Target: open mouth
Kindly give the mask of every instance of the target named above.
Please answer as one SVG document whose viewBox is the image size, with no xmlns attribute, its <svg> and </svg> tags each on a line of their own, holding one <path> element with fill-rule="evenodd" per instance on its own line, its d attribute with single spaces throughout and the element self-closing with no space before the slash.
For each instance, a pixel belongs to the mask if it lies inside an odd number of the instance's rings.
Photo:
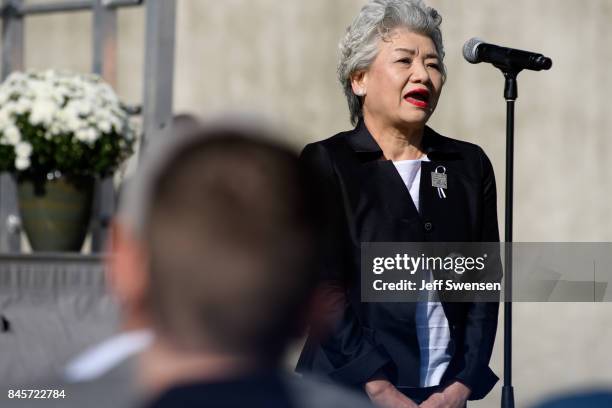
<svg viewBox="0 0 612 408">
<path fill-rule="evenodd" d="M 418 88 L 410 91 L 404 95 L 404 100 L 409 103 L 413 105 L 421 108 L 425 108 L 429 107 L 429 103 L 430 93 L 428 89 L 422 88 Z"/>
</svg>

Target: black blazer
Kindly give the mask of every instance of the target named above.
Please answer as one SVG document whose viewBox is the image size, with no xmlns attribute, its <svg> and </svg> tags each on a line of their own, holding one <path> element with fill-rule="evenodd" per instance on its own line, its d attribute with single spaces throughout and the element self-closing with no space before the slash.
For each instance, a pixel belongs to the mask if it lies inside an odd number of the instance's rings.
<svg viewBox="0 0 612 408">
<path fill-rule="evenodd" d="M 474 144 L 445 137 L 426 126 L 422 143 L 430 162 L 422 162 L 418 212 L 404 183 L 391 161 L 380 160 L 382 151 L 361 120 L 355 129 L 306 146 L 301 155 L 301 160 L 322 189 L 328 209 L 330 230 L 324 239 L 324 255 L 320 271 L 324 280 L 332 283 L 339 282 L 346 291 L 346 306 L 331 335 L 320 341 L 311 336 L 303 349 L 296 370 L 303 373 L 311 372 L 348 385 L 361 386 L 380 370 L 398 387 L 419 387 L 419 350 L 415 321 L 415 303 L 361 303 L 360 298 L 360 242 L 499 242 L 496 202 L 496 188 L 492 164 L 482 149 Z M 472 390 L 471 399 L 481 399 L 490 391 L 498 379 L 488 366 L 495 338 L 498 316 L 498 303 L 442 303 L 449 323 L 454 350 L 452 359 L 442 379 L 442 385 L 458 379 Z M 431 172 L 439 165 L 446 167 L 447 183 L 446 198 L 441 198 L 431 182 Z"/>
</svg>

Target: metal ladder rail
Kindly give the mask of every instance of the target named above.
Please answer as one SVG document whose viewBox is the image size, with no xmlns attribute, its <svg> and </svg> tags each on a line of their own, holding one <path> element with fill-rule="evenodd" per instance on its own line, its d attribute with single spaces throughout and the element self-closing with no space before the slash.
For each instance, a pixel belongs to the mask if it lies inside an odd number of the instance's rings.
<svg viewBox="0 0 612 408">
<path fill-rule="evenodd" d="M 1 16 L 3 20 L 2 35 L 2 65 L 0 69 L 0 79 L 4 80 L 13 70 L 23 70 L 24 66 L 23 54 L 24 42 L 24 17 L 28 15 L 91 10 L 93 14 L 93 54 L 92 71 L 100 75 L 112 86 L 116 87 L 117 55 L 117 8 L 142 5 L 143 0 L 84 0 L 62 1 L 45 4 L 26 4 L 21 0 L 5 0 L 1 7 Z M 147 144 L 145 139 L 161 137 L 171 120 L 173 87 L 175 22 L 176 9 L 175 0 L 146 0 L 146 23 L 143 100 L 142 104 L 143 128 L 141 147 Z M 15 183 L 11 174 L 0 174 L 0 252 L 21 252 L 20 225 Z M 110 220 L 115 209 L 116 195 L 111 177 L 99 182 L 96 188 L 91 227 L 92 239 L 92 253 L 101 251 L 106 240 Z"/>
</svg>

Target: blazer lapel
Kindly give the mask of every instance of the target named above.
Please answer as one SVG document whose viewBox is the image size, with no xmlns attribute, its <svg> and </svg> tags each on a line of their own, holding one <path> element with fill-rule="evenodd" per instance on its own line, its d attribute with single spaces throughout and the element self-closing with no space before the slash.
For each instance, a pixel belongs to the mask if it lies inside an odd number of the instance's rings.
<svg viewBox="0 0 612 408">
<path fill-rule="evenodd" d="M 382 151 L 379 146 L 366 127 L 362 119 L 360 120 L 353 135 L 348 139 L 348 143 L 357 154 L 362 165 L 360 177 L 362 184 L 362 188 L 365 193 L 366 197 L 379 201 L 378 205 L 384 206 L 392 219 L 412 222 L 420 218 L 419 214 L 410 194 L 397 170 L 390 160 L 379 160 L 382 156 Z"/>
</svg>

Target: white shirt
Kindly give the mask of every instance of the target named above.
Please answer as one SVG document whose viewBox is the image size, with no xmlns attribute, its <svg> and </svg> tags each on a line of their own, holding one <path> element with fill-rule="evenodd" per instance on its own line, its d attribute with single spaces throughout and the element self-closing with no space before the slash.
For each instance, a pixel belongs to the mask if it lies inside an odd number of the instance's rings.
<svg viewBox="0 0 612 408">
<path fill-rule="evenodd" d="M 150 346 L 153 340 L 153 333 L 149 330 L 136 330 L 119 334 L 91 347 L 71 361 L 66 367 L 64 374 L 64 378 L 70 382 L 78 382 L 95 380 L 102 376 L 131 356 L 140 352 Z"/>
<path fill-rule="evenodd" d="M 416 327 L 420 350 L 420 387 L 427 387 L 439 385 L 442 377 L 452 357 L 450 353 L 450 345 L 451 341 L 449 325 L 441 303 L 437 301 L 416 302 Z M 411 196 L 416 208 L 419 212 L 419 194 L 421 171 L 421 161 L 429 161 L 426 155 L 420 159 L 397 161 L 393 162 Z M 428 272 L 428 277 L 431 281 L 431 272 Z M 430 293 L 430 300 L 435 293 Z"/>
</svg>

